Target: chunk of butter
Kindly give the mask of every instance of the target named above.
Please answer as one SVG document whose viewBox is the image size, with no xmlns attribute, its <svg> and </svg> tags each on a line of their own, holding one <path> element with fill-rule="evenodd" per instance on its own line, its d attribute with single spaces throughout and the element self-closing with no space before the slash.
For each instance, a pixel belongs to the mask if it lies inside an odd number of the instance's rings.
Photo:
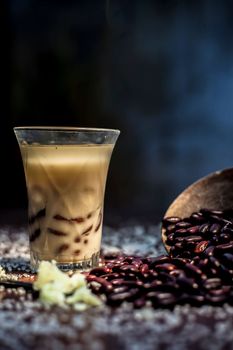
<svg viewBox="0 0 233 350">
<path fill-rule="evenodd" d="M 86 281 L 85 276 L 79 273 L 76 273 L 71 277 L 59 270 L 54 262 L 51 263 L 46 261 L 42 261 L 39 266 L 37 279 L 34 283 L 34 289 L 40 292 L 40 297 L 41 302 L 51 305 L 58 305 L 64 307 L 71 305 L 78 311 L 83 311 L 90 307 L 97 306 L 102 304 L 101 300 L 95 295 L 91 291 L 88 287 Z"/>
</svg>

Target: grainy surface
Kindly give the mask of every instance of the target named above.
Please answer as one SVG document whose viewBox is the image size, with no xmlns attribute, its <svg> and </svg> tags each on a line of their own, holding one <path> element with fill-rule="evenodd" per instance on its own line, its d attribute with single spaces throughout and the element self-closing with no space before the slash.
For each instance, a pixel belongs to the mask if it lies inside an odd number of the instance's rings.
<svg viewBox="0 0 233 350">
<path fill-rule="evenodd" d="M 47 309 L 41 306 L 39 302 L 33 301 L 30 294 L 25 295 L 24 291 L 19 289 L 15 300 L 14 291 L 9 290 L 8 297 L 0 302 L 0 349 L 14 350 L 35 349 L 64 349 L 69 350 L 84 349 L 123 349 L 137 350 L 146 349 L 204 349 L 233 349 L 233 335 L 232 331 L 233 317 L 233 308 L 228 305 L 222 307 L 204 306 L 197 308 L 187 306 L 176 306 L 174 310 L 155 310 L 149 307 L 138 310 L 133 310 L 130 305 L 125 304 L 121 307 L 115 310 L 105 306 L 98 309 L 91 309 L 84 313 L 73 312 L 57 308 Z M 148 227 L 136 226 L 113 230 L 105 227 L 104 233 L 103 252 L 123 251 L 127 254 L 148 255 L 155 256 L 164 252 L 160 239 L 159 227 Z M 9 271 L 20 268 L 24 271 L 29 272 L 28 263 L 29 259 L 27 237 L 24 229 L 16 229 L 5 227 L 0 230 L 0 246 L 1 262 Z"/>
</svg>

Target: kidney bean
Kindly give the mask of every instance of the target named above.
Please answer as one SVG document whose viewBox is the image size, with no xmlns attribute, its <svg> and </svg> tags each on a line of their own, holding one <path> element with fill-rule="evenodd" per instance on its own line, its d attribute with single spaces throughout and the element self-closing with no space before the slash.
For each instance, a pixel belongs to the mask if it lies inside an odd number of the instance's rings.
<svg viewBox="0 0 233 350">
<path fill-rule="evenodd" d="M 190 304 L 194 306 L 199 306 L 203 305 L 204 301 L 205 301 L 205 297 L 202 295 L 189 294 L 185 294 L 181 296 L 179 300 L 181 304 Z"/>
<path fill-rule="evenodd" d="M 226 243 L 232 240 L 230 239 L 232 238 L 230 234 L 228 233 L 223 233 L 218 237 L 220 237 L 220 241 L 223 243 Z"/>
<path fill-rule="evenodd" d="M 204 209 L 200 212 L 194 213 L 188 218 L 183 219 L 177 218 L 166 218 L 163 225 L 167 239 L 167 243 L 170 247 L 170 256 L 164 255 L 154 258 L 121 255 L 111 256 L 111 260 L 106 261 L 106 266 L 92 270 L 87 278 L 90 288 L 97 294 L 105 294 L 107 303 L 112 306 L 120 306 L 124 300 L 131 303 L 136 309 L 145 306 L 147 299 L 151 302 L 153 307 L 173 307 L 176 303 L 181 304 L 187 303 L 198 306 L 207 303 L 219 305 L 226 301 L 233 305 L 233 239 L 233 226 L 231 220 L 233 220 L 233 210 L 230 211 L 231 217 L 225 212 Z"/>
<path fill-rule="evenodd" d="M 148 264 L 142 264 L 140 267 L 140 271 L 143 275 L 144 274 L 149 272 L 149 268 Z"/>
<path fill-rule="evenodd" d="M 206 300 L 210 303 L 214 305 L 220 305 L 224 302 L 226 301 L 226 296 L 225 294 L 223 295 L 208 295 L 206 296 Z"/>
<path fill-rule="evenodd" d="M 213 274 L 213 276 L 217 276 L 218 274 L 219 269 L 217 269 L 212 267 L 209 269 L 209 273 L 212 277 Z"/>
<path fill-rule="evenodd" d="M 200 213 L 206 217 L 208 217 L 210 214 L 211 216 L 212 210 L 208 208 L 201 208 L 200 211 Z"/>
<path fill-rule="evenodd" d="M 225 266 L 229 268 L 233 268 L 233 254 L 227 253 L 226 253 L 222 255 L 222 261 Z"/>
<path fill-rule="evenodd" d="M 221 242 L 219 240 L 219 236 L 215 235 L 214 234 L 211 238 L 211 244 L 216 245 L 214 246 L 221 244 Z"/>
<path fill-rule="evenodd" d="M 107 304 L 111 305 L 112 306 L 118 306 L 128 299 L 131 296 L 130 292 L 125 292 L 121 293 L 113 293 L 109 295 L 108 294 L 107 300 Z"/>
<path fill-rule="evenodd" d="M 190 235 L 192 236 L 185 237 L 185 241 L 188 242 L 198 242 L 203 240 L 203 238 L 201 236 L 197 235 Z"/>
<path fill-rule="evenodd" d="M 176 265 L 169 263 L 163 263 L 165 264 L 156 265 L 155 268 L 156 271 L 163 271 L 167 272 L 172 271 L 176 269 L 177 269 Z"/>
<path fill-rule="evenodd" d="M 224 224 L 227 225 L 228 228 L 231 229 L 233 228 L 233 224 L 232 221 L 231 221 L 227 219 L 223 219 Z"/>
<path fill-rule="evenodd" d="M 166 242 L 168 245 L 172 245 L 175 239 L 174 233 L 172 233 L 168 235 L 166 241 Z"/>
<path fill-rule="evenodd" d="M 175 224 L 179 222 L 180 220 L 181 222 L 181 218 L 177 217 L 167 217 L 163 219 L 162 222 L 163 226 L 166 227 L 171 224 Z"/>
<path fill-rule="evenodd" d="M 190 253 L 194 253 L 193 252 L 197 244 L 196 242 L 190 241 L 185 240 L 183 243 L 183 249 L 190 252 Z"/>
<path fill-rule="evenodd" d="M 135 258 L 136 257 L 130 256 L 126 256 L 128 257 L 124 257 L 123 261 L 128 263 L 131 264 L 132 262 Z"/>
<path fill-rule="evenodd" d="M 141 298 L 135 300 L 134 303 L 134 308 L 139 309 L 145 306 L 146 302 L 145 298 L 141 297 Z"/>
<path fill-rule="evenodd" d="M 193 226 L 187 229 L 188 234 L 194 235 L 195 234 L 200 232 L 200 226 L 198 225 L 194 226 Z"/>
<path fill-rule="evenodd" d="M 132 261 L 132 265 L 136 267 L 138 270 L 139 268 L 142 264 L 143 264 L 141 260 L 140 259 L 136 259 Z"/>
<path fill-rule="evenodd" d="M 124 299 L 127 301 L 132 301 L 136 300 L 137 296 L 139 296 L 140 295 L 139 290 L 138 288 L 133 288 L 131 289 L 127 292 L 115 294 L 116 295 L 117 295 L 119 299 L 119 295 L 121 294 L 125 294 L 127 293 L 129 294 L 124 296 L 126 297 Z"/>
<path fill-rule="evenodd" d="M 183 250 L 183 243 L 181 242 L 177 242 L 179 243 L 175 243 L 174 247 L 175 247 L 177 251 Z"/>
<path fill-rule="evenodd" d="M 185 221 L 181 221 L 179 222 L 174 225 L 176 229 L 185 228 L 189 228 L 191 225 L 189 222 Z"/>
<path fill-rule="evenodd" d="M 151 283 L 149 282 L 144 282 L 143 285 L 143 289 L 148 290 L 150 289 L 151 285 Z M 161 280 L 160 283 L 162 283 Z"/>
<path fill-rule="evenodd" d="M 175 283 L 175 279 L 176 280 L 174 276 L 168 271 L 169 272 L 160 271 L 162 272 L 159 272 L 158 276 L 158 280 L 162 281 L 164 283 L 171 282 Z"/>
<path fill-rule="evenodd" d="M 205 280 L 203 284 L 203 287 L 206 289 L 215 289 L 219 287 L 220 285 L 221 287 L 222 282 L 220 278 L 209 278 Z"/>
<path fill-rule="evenodd" d="M 233 280 L 233 270 L 229 270 L 225 267 L 222 265 L 220 265 L 219 270 L 219 275 L 221 275 L 222 280 L 230 284 L 232 284 Z"/>
<path fill-rule="evenodd" d="M 169 253 L 172 258 L 176 256 L 176 258 L 178 254 L 178 250 L 174 247 L 176 246 L 171 246 L 169 252 Z"/>
<path fill-rule="evenodd" d="M 221 225 L 216 223 L 212 224 L 209 230 L 212 234 L 218 234 L 221 230 Z"/>
<path fill-rule="evenodd" d="M 164 292 L 158 292 L 157 295 L 157 303 L 158 303 L 160 307 L 165 306 L 172 305 L 176 302 L 176 298 L 175 297 L 172 293 Z"/>
<path fill-rule="evenodd" d="M 111 271 L 112 269 L 115 265 L 114 266 L 114 262 L 107 262 L 106 265 L 106 267 L 110 269 Z"/>
<path fill-rule="evenodd" d="M 216 249 L 217 252 L 227 252 L 225 251 L 233 252 L 233 241 L 228 242 L 230 243 L 220 244 L 222 245 L 217 245 L 215 249 Z"/>
<path fill-rule="evenodd" d="M 169 282 L 167 283 L 158 284 L 158 285 L 153 287 L 153 289 L 151 286 L 150 290 L 162 292 L 167 292 L 177 294 L 180 292 L 179 287 L 179 285 L 174 283 Z"/>
<path fill-rule="evenodd" d="M 128 273 L 124 278 L 131 281 L 136 281 L 138 277 L 139 274 L 137 273 Z"/>
<path fill-rule="evenodd" d="M 209 245 L 209 241 L 204 240 L 206 241 L 202 241 L 198 243 L 197 243 L 196 247 L 195 245 L 194 253 L 199 254 L 203 252 L 207 247 Z"/>
<path fill-rule="evenodd" d="M 123 262 L 126 257 L 127 256 L 121 255 L 119 255 L 119 254 L 115 256 L 115 258 L 110 259 L 109 258 L 108 263 L 117 264 Z"/>
<path fill-rule="evenodd" d="M 214 254 L 215 248 L 214 246 L 210 246 L 206 248 L 203 253 L 204 253 L 204 255 L 208 257 L 213 255 Z"/>
<path fill-rule="evenodd" d="M 149 269 L 148 276 L 148 280 L 153 280 L 157 278 L 158 277 L 158 273 L 156 271 L 150 270 Z"/>
<path fill-rule="evenodd" d="M 208 272 L 209 266 L 209 259 L 207 258 L 203 259 L 202 259 L 198 261 L 197 266 L 204 272 Z"/>
<path fill-rule="evenodd" d="M 229 286 L 220 286 L 219 289 L 210 289 L 209 291 L 210 295 L 218 296 L 219 295 L 225 295 L 227 296 L 231 290 L 231 287 Z"/>
<path fill-rule="evenodd" d="M 142 281 L 138 280 L 132 281 L 124 280 L 122 284 L 125 285 L 137 288 L 139 287 L 139 288 L 144 286 L 144 283 Z"/>
<path fill-rule="evenodd" d="M 114 286 L 118 286 L 123 284 L 124 280 L 125 279 L 119 278 L 111 280 L 111 284 Z"/>
<path fill-rule="evenodd" d="M 151 291 L 147 293 L 146 294 L 145 296 L 147 300 L 153 301 L 157 301 L 158 300 L 157 293 L 156 291 Z"/>
<path fill-rule="evenodd" d="M 181 228 L 177 230 L 175 230 L 175 237 L 179 236 L 183 237 L 181 236 L 186 236 L 189 232 L 187 229 Z"/>
<path fill-rule="evenodd" d="M 193 278 L 183 277 L 178 277 L 176 281 L 178 285 L 182 288 L 182 287 L 190 291 L 191 290 L 196 291 L 198 289 L 198 285 Z"/>
<path fill-rule="evenodd" d="M 192 264 L 188 263 L 187 263 L 184 268 L 188 275 L 194 276 L 195 277 L 199 279 L 206 279 L 206 277 L 202 270 L 196 266 Z"/>
<path fill-rule="evenodd" d="M 152 282 L 148 285 L 147 289 L 148 289 L 152 290 L 157 288 L 157 286 L 162 284 L 162 281 L 158 280 L 156 280 Z"/>
<path fill-rule="evenodd" d="M 192 257 L 192 255 L 190 251 L 186 250 L 181 251 L 183 250 L 181 249 L 178 251 L 173 252 L 172 256 L 175 257 L 177 257 L 188 258 L 188 259 Z"/>
<path fill-rule="evenodd" d="M 110 273 L 106 274 L 101 276 L 101 277 L 106 279 L 107 281 L 111 281 L 116 279 L 120 277 L 120 274 L 118 273 Z"/>
<path fill-rule="evenodd" d="M 119 278 L 123 278 L 123 279 L 127 278 L 126 273 L 122 272 L 119 272 L 119 276 L 120 274 Z"/>
<path fill-rule="evenodd" d="M 103 278 L 100 277 L 92 278 L 92 280 L 89 279 L 87 275 L 87 281 L 90 282 L 95 282 L 99 284 L 100 284 L 100 288 L 99 289 L 100 292 L 104 292 L 108 293 L 112 291 L 113 289 L 113 287 L 111 283 L 107 281 Z"/>
<path fill-rule="evenodd" d="M 184 258 L 173 258 L 172 263 L 178 267 L 184 267 L 186 264 L 187 262 L 188 264 L 189 260 Z"/>
<path fill-rule="evenodd" d="M 180 276 L 181 277 L 185 277 L 185 273 L 183 269 L 177 269 L 172 271 L 168 274 L 171 276 L 175 277 L 175 278 Z"/>
<path fill-rule="evenodd" d="M 233 226 L 232 225 L 232 223 L 228 220 L 222 218 L 215 215 L 211 215 L 211 220 L 220 224 L 220 225 L 224 225 L 228 224 L 229 227 Z"/>
<path fill-rule="evenodd" d="M 152 267 L 152 268 L 157 265 L 162 263 L 166 263 L 170 261 L 170 257 L 166 255 L 161 255 L 155 258 L 152 258 L 152 263 L 151 261 L 150 267 Z"/>
<path fill-rule="evenodd" d="M 133 274 L 134 275 L 139 273 L 139 271 L 137 267 L 133 265 L 123 265 L 125 266 L 121 266 L 119 270 L 121 271 L 119 272 L 126 272 L 130 274 Z"/>
<path fill-rule="evenodd" d="M 120 269 L 124 266 L 128 266 L 128 263 L 121 261 L 123 262 L 117 263 L 112 267 L 112 271 L 115 272 L 119 273 L 119 272 L 123 271 Z"/>
<path fill-rule="evenodd" d="M 222 229 L 221 231 L 222 233 L 226 233 L 230 234 L 231 237 L 233 234 L 233 229 L 229 224 L 225 224 Z"/>
<path fill-rule="evenodd" d="M 175 243 L 182 243 L 181 247 L 182 245 L 183 247 L 183 242 L 185 241 L 185 237 L 175 236 L 174 239 Z"/>
<path fill-rule="evenodd" d="M 221 265 L 219 260 L 216 258 L 212 256 L 209 258 L 210 265 L 211 264 L 214 268 L 218 269 L 220 266 Z"/>
<path fill-rule="evenodd" d="M 97 276 L 96 275 L 92 275 L 90 272 L 90 274 L 86 276 L 87 283 L 88 282 L 96 281 Z"/>
<path fill-rule="evenodd" d="M 142 258 L 141 260 L 143 264 L 147 264 L 150 265 L 152 261 L 152 258 Z"/>
<path fill-rule="evenodd" d="M 186 217 L 186 220 L 190 220 L 191 222 L 195 224 L 196 223 L 202 223 L 205 219 L 202 213 L 200 212 L 196 212 L 198 213 L 194 213 L 187 219 Z"/>
<path fill-rule="evenodd" d="M 208 232 L 209 232 L 210 224 L 206 223 L 205 223 L 201 225 L 199 229 L 199 232 L 204 234 Z"/>
<path fill-rule="evenodd" d="M 98 267 L 93 269 L 92 270 L 91 272 L 93 274 L 91 275 L 100 276 L 104 275 L 110 272 L 111 270 L 107 267 Z"/>
<path fill-rule="evenodd" d="M 192 260 L 186 262 L 189 263 L 193 264 L 197 264 L 201 261 L 201 257 L 198 255 L 197 255 L 193 257 Z"/>
<path fill-rule="evenodd" d="M 125 285 L 121 285 L 123 286 L 118 286 L 113 289 L 113 293 L 118 293 L 116 294 L 121 293 L 128 291 L 130 289 Z"/>
<path fill-rule="evenodd" d="M 176 227 L 176 225 L 174 224 L 172 224 L 168 226 L 167 225 L 166 230 L 167 234 L 172 233 L 175 231 Z"/>
<path fill-rule="evenodd" d="M 222 216 L 226 215 L 225 214 L 224 211 L 220 210 L 210 210 L 211 215 Z"/>
<path fill-rule="evenodd" d="M 116 253 L 106 253 L 104 257 L 106 261 L 110 261 L 114 263 L 114 262 L 117 258 L 121 256 L 118 252 Z"/>
</svg>

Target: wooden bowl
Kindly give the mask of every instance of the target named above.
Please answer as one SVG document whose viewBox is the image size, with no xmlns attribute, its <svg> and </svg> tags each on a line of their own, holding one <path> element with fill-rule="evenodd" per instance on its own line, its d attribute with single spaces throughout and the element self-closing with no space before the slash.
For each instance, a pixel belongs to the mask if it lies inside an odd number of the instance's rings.
<svg viewBox="0 0 233 350">
<path fill-rule="evenodd" d="M 202 208 L 206 208 L 214 210 L 220 210 L 229 209 L 233 208 L 233 168 L 229 168 L 223 170 L 217 171 L 206 176 L 195 182 L 184 190 L 171 204 L 165 213 L 164 218 L 169 217 L 177 216 L 182 218 L 189 217 L 193 212 L 197 212 Z M 162 231 L 162 239 L 167 251 L 171 248 L 164 243 L 166 239 L 163 228 Z"/>
</svg>

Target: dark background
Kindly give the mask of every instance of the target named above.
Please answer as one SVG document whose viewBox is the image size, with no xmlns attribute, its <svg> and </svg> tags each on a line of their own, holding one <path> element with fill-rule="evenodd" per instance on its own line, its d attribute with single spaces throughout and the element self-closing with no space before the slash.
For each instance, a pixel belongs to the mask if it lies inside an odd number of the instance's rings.
<svg viewBox="0 0 233 350">
<path fill-rule="evenodd" d="M 67 1 L 55 0 L 2 0 L 0 14 L 3 27 L 1 45 L 1 84 L 3 89 L 1 108 L 0 148 L 2 164 L 1 173 L 1 185 L 0 218 L 11 223 L 16 220 L 15 213 L 8 215 L 9 210 L 26 209 L 26 193 L 23 171 L 18 147 L 12 130 L 13 126 L 28 125 L 59 125 L 118 128 L 122 131 L 113 155 L 106 193 L 106 223 L 123 222 L 131 220 L 157 222 L 161 217 L 172 199 L 189 184 L 208 173 L 224 167 L 232 167 L 233 160 L 233 1 L 216 0 L 200 1 L 136 0 L 132 1 L 122 0 L 71 0 Z"/>
</svg>

